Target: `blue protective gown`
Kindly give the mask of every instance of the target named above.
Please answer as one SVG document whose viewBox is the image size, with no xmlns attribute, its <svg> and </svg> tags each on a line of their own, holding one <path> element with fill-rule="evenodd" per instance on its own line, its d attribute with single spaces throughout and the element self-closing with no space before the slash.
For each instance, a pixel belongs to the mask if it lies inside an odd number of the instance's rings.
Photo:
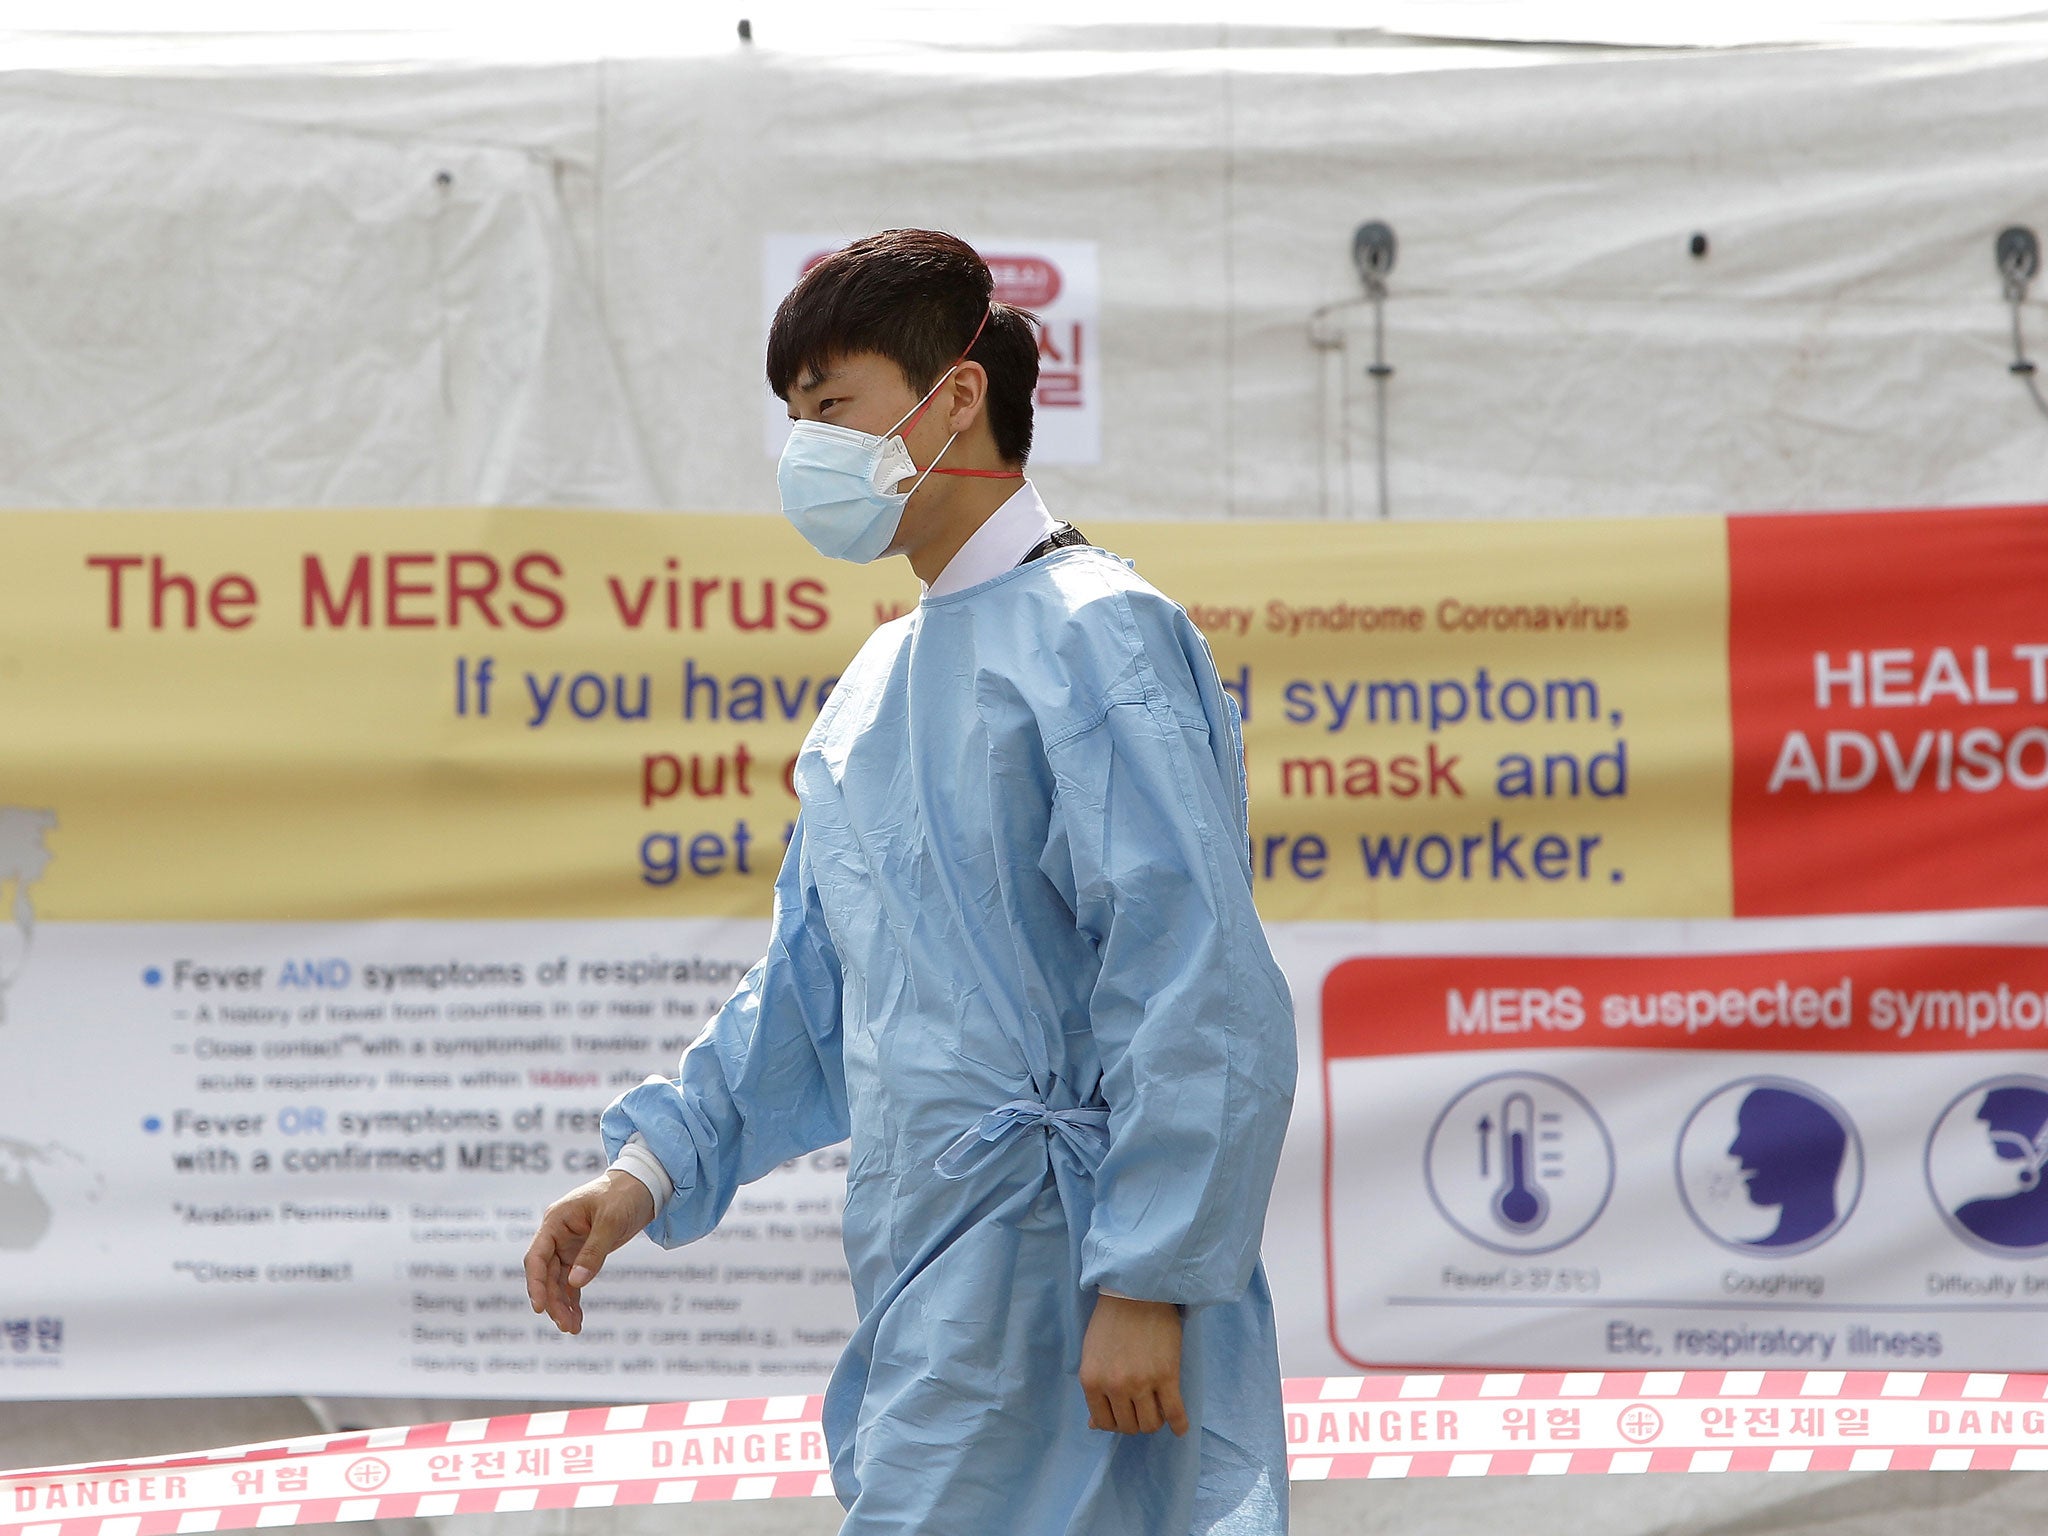
<svg viewBox="0 0 2048 1536">
<path fill-rule="evenodd" d="M 939 599 L 876 631 L 842 678 L 808 736 L 796 768 L 800 823 L 778 878 L 770 949 L 682 1060 L 680 1078 L 632 1088 L 604 1112 L 611 1154 L 637 1129 L 671 1174 L 676 1191 L 647 1230 L 667 1247 L 711 1232 L 737 1190 L 784 1161 L 851 1136 L 844 1237 L 860 1319 L 824 1399 L 834 1482 L 856 1536 L 1265 1536 L 1285 1530 L 1285 1448 L 1274 1318 L 1257 1250 L 1297 1071 L 1292 1005 L 1252 904 L 1241 731 L 1204 640 L 1183 611 L 1109 553 L 1075 546 Z M 1182 1386 L 1191 1432 L 1127 1436 L 1091 1429 L 1076 1373 L 1096 1288 L 1185 1306 Z"/>
</svg>

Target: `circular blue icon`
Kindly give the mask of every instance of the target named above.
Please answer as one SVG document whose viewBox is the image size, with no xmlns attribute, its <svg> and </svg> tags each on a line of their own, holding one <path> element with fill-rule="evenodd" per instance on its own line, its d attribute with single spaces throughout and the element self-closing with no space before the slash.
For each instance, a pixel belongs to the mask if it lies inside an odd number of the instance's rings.
<svg viewBox="0 0 2048 1536">
<path fill-rule="evenodd" d="M 1680 1131 L 1676 1176 L 1687 1214 L 1706 1235 L 1725 1248 L 1756 1257 L 1791 1256 L 1817 1247 L 1838 1232 L 1853 1212 L 1862 1191 L 1864 1160 L 1859 1134 L 1847 1113 L 1818 1089 L 1791 1079 L 1763 1076 L 1726 1083 L 1694 1108 Z"/>
<path fill-rule="evenodd" d="M 154 1134 L 160 1132 L 162 1128 L 162 1122 L 159 1116 L 149 1115 L 142 1122 L 142 1128 L 148 1133 Z"/>
<path fill-rule="evenodd" d="M 1484 1248 L 1507 1254 L 1540 1254 L 1560 1248 L 1582 1235 L 1604 1210 L 1614 1184 L 1615 1157 L 1607 1129 L 1582 1095 L 1560 1080 L 1536 1073 L 1508 1072 L 1481 1079 L 1463 1090 L 1439 1115 L 1426 1143 L 1424 1173 L 1431 1199 L 1446 1222 Z"/>
<path fill-rule="evenodd" d="M 146 986 L 155 987 L 161 984 L 163 978 L 160 970 L 155 967 L 148 967 L 142 974 L 142 978 Z"/>
<path fill-rule="evenodd" d="M 1952 1100 L 1937 1121 L 1926 1148 L 1925 1167 L 1929 1191 L 1950 1230 L 1970 1246 L 1999 1257 L 2026 1258 L 2048 1253 L 2048 1078 L 2010 1074 L 1977 1083 Z"/>
</svg>

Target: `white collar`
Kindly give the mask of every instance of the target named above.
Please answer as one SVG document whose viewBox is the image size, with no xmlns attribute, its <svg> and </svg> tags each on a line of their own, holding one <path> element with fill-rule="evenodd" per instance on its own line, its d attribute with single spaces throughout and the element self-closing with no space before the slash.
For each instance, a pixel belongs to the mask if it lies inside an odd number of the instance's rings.
<svg viewBox="0 0 2048 1536">
<path fill-rule="evenodd" d="M 977 585 L 1015 567 L 1023 557 L 1059 527 L 1046 509 L 1034 487 L 1028 479 L 974 531 L 938 576 L 924 588 L 923 597 L 941 597 Z"/>
</svg>

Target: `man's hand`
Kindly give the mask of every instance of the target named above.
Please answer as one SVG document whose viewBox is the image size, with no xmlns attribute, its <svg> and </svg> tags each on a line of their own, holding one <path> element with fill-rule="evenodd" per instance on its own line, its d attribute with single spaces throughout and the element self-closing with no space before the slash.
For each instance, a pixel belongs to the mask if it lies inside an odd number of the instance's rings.
<svg viewBox="0 0 2048 1536">
<path fill-rule="evenodd" d="M 1179 1436 L 1187 1432 L 1188 1420 L 1179 1389 L 1182 1346 L 1182 1320 L 1178 1306 L 1099 1294 L 1084 1340 L 1079 1377 L 1089 1405 L 1091 1427 L 1130 1434 L 1154 1432 L 1166 1424 Z"/>
<path fill-rule="evenodd" d="M 579 1334 L 584 1319 L 579 1293 L 599 1271 L 606 1258 L 654 1220 L 654 1199 L 644 1184 L 627 1172 L 610 1170 L 565 1195 L 549 1206 L 525 1257 L 527 1293 L 533 1312 L 547 1314 L 564 1333 Z"/>
</svg>

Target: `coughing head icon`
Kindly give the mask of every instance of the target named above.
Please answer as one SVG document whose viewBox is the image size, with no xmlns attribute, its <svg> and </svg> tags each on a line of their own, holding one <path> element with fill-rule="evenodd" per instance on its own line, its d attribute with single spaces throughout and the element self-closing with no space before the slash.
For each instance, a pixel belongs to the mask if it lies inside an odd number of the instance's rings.
<svg viewBox="0 0 2048 1536">
<path fill-rule="evenodd" d="M 1681 1134 L 1678 1183 L 1689 1213 L 1706 1234 L 1725 1247 L 1761 1256 L 1793 1254 L 1821 1244 L 1845 1223 L 1860 1193 L 1862 1177 L 1861 1145 L 1845 1112 L 1812 1087 L 1784 1079 L 1745 1079 L 1719 1089 L 1695 1109 Z"/>
<path fill-rule="evenodd" d="M 1847 1131 L 1828 1109 L 1802 1094 L 1782 1088 L 1758 1086 L 1745 1096 L 1738 1111 L 1738 1132 L 1728 1149 L 1746 1176 L 1746 1196 L 1753 1205 L 1778 1209 L 1775 1228 L 1752 1245 L 1763 1249 L 1799 1246 L 1834 1224 L 1836 1217 L 1835 1185 L 1847 1147 Z"/>
</svg>

